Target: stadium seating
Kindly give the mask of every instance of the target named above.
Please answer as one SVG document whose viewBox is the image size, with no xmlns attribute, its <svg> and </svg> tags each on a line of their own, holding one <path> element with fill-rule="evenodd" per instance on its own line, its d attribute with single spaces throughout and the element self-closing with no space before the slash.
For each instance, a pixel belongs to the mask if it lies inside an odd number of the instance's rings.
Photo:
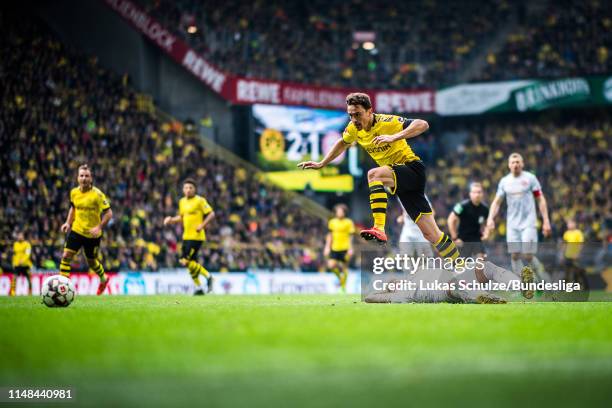
<svg viewBox="0 0 612 408">
<path fill-rule="evenodd" d="M 564 0 L 551 3 L 542 15 L 534 15 L 508 37 L 504 47 L 499 53 L 489 55 L 487 67 L 477 79 L 484 80 L 505 80 L 521 78 L 542 77 L 550 78 L 572 76 L 609 74 L 612 70 L 612 59 L 609 54 L 612 41 L 612 7 L 610 2 L 589 0 L 578 2 Z"/>
<path fill-rule="evenodd" d="M 402 89 L 434 87 L 453 80 L 458 69 L 496 29 L 496 22 L 506 19 L 510 8 L 506 2 L 383 1 L 370 2 L 357 0 L 343 1 L 274 2 L 258 1 L 251 3 L 181 0 L 177 1 L 159 0 L 151 2 L 142 2 L 148 12 L 169 29 L 181 34 L 191 46 L 221 68 L 231 73 L 248 77 L 295 81 L 330 86 L 350 86 L 387 89 Z M 375 50 L 365 50 L 353 38 L 354 32 L 376 31 Z M 196 27 L 196 32 L 188 33 L 189 27 Z"/>
<path fill-rule="evenodd" d="M 309 215 L 289 199 L 287 194 L 261 180 L 259 176 L 228 164 L 204 149 L 199 142 L 199 137 L 178 123 L 163 123 L 156 117 L 150 99 L 131 90 L 128 77 L 118 76 L 101 67 L 95 58 L 79 54 L 63 45 L 38 22 L 20 18 L 0 13 L 0 25 L 7 28 L 7 35 L 0 38 L 0 86 L 2 109 L 0 113 L 0 141 L 3 146 L 0 161 L 0 247 L 2 265 L 10 269 L 9 249 L 15 229 L 25 230 L 29 239 L 34 243 L 33 259 L 37 267 L 52 266 L 61 256 L 63 237 L 59 230 L 69 210 L 69 190 L 76 185 L 76 168 L 85 161 L 93 168 L 94 183 L 109 196 L 115 214 L 113 223 L 106 231 L 102 250 L 107 269 L 142 270 L 176 266 L 177 244 L 180 240 L 180 229 L 162 228 L 162 217 L 176 213 L 183 178 L 193 176 L 200 180 L 202 192 L 214 206 L 217 218 L 208 230 L 209 245 L 202 251 L 210 270 L 244 270 L 248 268 L 317 270 L 321 264 L 320 254 L 326 221 Z"/>
</svg>

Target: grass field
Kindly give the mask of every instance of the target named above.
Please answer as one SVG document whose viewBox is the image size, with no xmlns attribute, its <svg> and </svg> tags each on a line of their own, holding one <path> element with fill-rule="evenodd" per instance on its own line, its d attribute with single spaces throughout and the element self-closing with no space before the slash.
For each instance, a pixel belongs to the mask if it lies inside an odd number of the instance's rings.
<svg viewBox="0 0 612 408">
<path fill-rule="evenodd" d="M 0 298 L 0 351 L 0 386 L 73 386 L 76 390 L 76 402 L 61 406 L 275 406 L 485 406 L 489 407 L 526 405 L 569 406 L 609 406 L 612 396 L 612 303 L 543 303 L 496 305 L 452 305 L 446 304 L 370 305 L 361 303 L 356 296 L 212 296 L 200 297 L 166 296 L 162 297 L 80 297 L 68 309 L 46 309 L 37 298 Z"/>
</svg>

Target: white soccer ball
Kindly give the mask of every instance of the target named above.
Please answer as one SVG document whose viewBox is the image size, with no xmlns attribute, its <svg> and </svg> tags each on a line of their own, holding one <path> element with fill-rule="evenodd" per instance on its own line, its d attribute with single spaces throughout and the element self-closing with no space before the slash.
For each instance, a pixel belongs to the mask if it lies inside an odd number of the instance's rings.
<svg viewBox="0 0 612 408">
<path fill-rule="evenodd" d="M 72 303 L 76 295 L 75 287 L 70 279 L 61 275 L 54 275 L 45 279 L 41 287 L 42 303 L 49 307 L 67 307 Z"/>
</svg>

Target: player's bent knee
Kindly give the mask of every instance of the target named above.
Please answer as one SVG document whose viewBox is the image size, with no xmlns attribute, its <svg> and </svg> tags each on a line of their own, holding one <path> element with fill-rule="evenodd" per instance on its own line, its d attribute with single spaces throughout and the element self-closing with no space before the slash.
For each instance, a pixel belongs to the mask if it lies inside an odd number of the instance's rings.
<svg viewBox="0 0 612 408">
<path fill-rule="evenodd" d="M 386 169 L 382 167 L 378 167 L 376 168 L 370 169 L 368 172 L 368 181 L 370 182 L 377 181 L 381 180 L 387 176 L 385 170 Z"/>
</svg>

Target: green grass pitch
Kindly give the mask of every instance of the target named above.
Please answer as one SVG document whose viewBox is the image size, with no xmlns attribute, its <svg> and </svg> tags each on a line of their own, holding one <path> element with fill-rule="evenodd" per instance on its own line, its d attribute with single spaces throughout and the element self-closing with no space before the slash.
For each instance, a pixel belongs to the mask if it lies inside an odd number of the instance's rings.
<svg viewBox="0 0 612 408">
<path fill-rule="evenodd" d="M 35 298 L 0 298 L 0 351 L 0 386 L 75 387 L 76 402 L 60 406 L 247 406 L 251 407 L 290 406 L 471 406 L 609 406 L 612 396 L 612 303 L 516 303 L 505 305 L 461 305 L 439 304 L 376 305 L 362 304 L 357 296 L 212 296 L 198 297 L 170 296 L 142 297 L 79 297 L 68 309 L 47 309 Z"/>
</svg>

